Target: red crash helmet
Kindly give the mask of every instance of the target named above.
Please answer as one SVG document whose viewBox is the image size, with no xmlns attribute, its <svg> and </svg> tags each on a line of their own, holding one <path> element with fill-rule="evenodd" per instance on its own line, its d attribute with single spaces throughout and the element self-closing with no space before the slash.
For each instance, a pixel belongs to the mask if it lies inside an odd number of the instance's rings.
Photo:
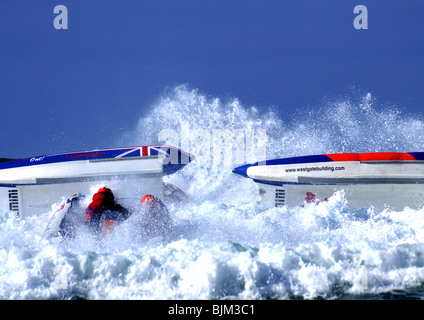
<svg viewBox="0 0 424 320">
<path fill-rule="evenodd" d="M 147 206 L 147 205 L 152 206 L 158 204 L 158 198 L 156 196 L 152 195 L 145 195 L 142 199 L 141 201 L 142 205 Z"/>
<path fill-rule="evenodd" d="M 106 187 L 101 187 L 103 188 L 98 189 L 97 193 L 94 195 L 98 195 L 96 197 L 100 198 L 100 197 L 104 196 L 104 199 L 108 199 L 114 201 L 114 195 L 111 189 L 110 189 Z"/>
</svg>

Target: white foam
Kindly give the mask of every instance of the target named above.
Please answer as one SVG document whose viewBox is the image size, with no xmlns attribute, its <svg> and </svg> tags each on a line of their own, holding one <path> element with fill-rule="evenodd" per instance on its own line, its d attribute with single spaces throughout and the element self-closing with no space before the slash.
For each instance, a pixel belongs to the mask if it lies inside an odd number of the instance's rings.
<svg viewBox="0 0 424 320">
<path fill-rule="evenodd" d="M 0 299 L 63 299 L 79 297 L 93 299 L 244 299 L 340 297 L 347 295 L 376 294 L 396 289 L 405 290 L 421 285 L 424 280 L 424 210 L 405 209 L 400 212 L 376 212 L 372 208 L 352 209 L 347 206 L 343 192 L 337 193 L 326 202 L 293 209 L 281 208 L 265 209 L 255 202 L 260 195 L 252 182 L 231 173 L 232 167 L 240 163 L 202 164 L 194 162 L 168 179 L 187 193 L 192 200 L 186 205 L 169 206 L 176 228 L 169 235 L 148 240 L 134 236 L 134 224 L 125 223 L 99 245 L 92 236 L 81 231 L 74 242 L 65 244 L 50 242 L 41 237 L 49 215 L 22 220 L 6 213 L 0 213 Z M 333 152 L 394 151 L 421 151 L 424 122 L 404 115 L 394 108 L 384 109 L 368 94 L 355 98 L 328 101 L 321 107 L 300 115 L 292 122 L 284 121 L 271 111 L 260 112 L 258 108 L 246 108 L 236 99 L 225 101 L 209 97 L 185 86 L 178 86 L 165 95 L 152 108 L 151 114 L 140 120 L 140 125 L 125 144 L 141 145 L 154 142 L 161 129 L 168 128 L 178 129 L 181 123 L 187 123 L 192 130 L 201 128 L 211 131 L 218 129 L 267 129 L 267 158 Z"/>
</svg>

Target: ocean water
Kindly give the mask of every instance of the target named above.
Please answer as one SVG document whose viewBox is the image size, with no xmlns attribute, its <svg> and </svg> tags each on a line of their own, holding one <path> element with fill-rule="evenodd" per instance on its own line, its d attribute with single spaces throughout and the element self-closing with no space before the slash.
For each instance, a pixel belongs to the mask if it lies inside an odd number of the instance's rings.
<svg viewBox="0 0 424 320">
<path fill-rule="evenodd" d="M 150 238 L 145 238 L 130 220 L 119 225 L 112 234 L 100 241 L 81 231 L 73 241 L 59 242 L 46 239 L 44 233 L 50 212 L 22 220 L 7 212 L 0 213 L 0 299 L 144 299 L 167 300 L 206 299 L 424 299 L 424 210 L 377 211 L 372 208 L 352 209 L 341 191 L 335 194 L 328 201 L 297 208 L 264 208 L 258 204 L 259 194 L 253 182 L 231 173 L 232 168 L 243 163 L 278 157 L 338 152 L 399 151 L 422 151 L 424 135 L 424 120 L 404 114 L 398 107 L 381 104 L 368 93 L 352 93 L 348 96 L 320 102 L 319 106 L 300 112 L 291 119 L 283 119 L 275 111 L 245 106 L 236 99 L 224 100 L 209 96 L 187 86 L 177 86 L 164 93 L 151 108 L 150 113 L 141 119 L 139 126 L 116 141 L 117 145 L 141 145 L 168 141 L 197 155 L 197 160 L 164 180 L 181 188 L 190 199 L 187 203 L 170 204 L 168 208 L 174 223 L 174 231 Z M 223 133 L 234 137 L 226 144 L 218 144 Z"/>
</svg>

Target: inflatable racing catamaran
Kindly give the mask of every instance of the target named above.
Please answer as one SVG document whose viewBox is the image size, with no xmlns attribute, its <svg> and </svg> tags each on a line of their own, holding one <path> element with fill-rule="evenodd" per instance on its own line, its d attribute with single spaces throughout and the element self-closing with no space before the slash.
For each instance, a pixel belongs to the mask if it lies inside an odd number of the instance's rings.
<svg viewBox="0 0 424 320">
<path fill-rule="evenodd" d="M 11 211 L 22 217 L 48 212 L 52 209 L 52 205 L 75 193 L 90 194 L 93 188 L 106 184 L 117 192 L 118 196 L 139 199 L 144 194 L 154 194 L 161 198 L 168 187 L 162 182 L 162 177 L 173 173 L 181 169 L 195 158 L 192 155 L 170 145 L 156 145 L 135 147 L 107 149 L 46 155 L 15 160 L 5 159 L 0 159 L 0 212 Z"/>
<path fill-rule="evenodd" d="M 258 186 L 262 204 L 271 207 L 286 206 L 291 207 L 300 206 L 307 202 L 318 202 L 330 197 L 338 190 L 344 190 L 348 207 L 361 207 L 388 208 L 400 211 L 406 207 L 419 208 L 424 206 L 424 152 L 400 153 L 382 153 L 352 153 L 313 155 L 269 160 L 245 165 L 235 168 L 233 172 L 253 180 Z"/>
</svg>

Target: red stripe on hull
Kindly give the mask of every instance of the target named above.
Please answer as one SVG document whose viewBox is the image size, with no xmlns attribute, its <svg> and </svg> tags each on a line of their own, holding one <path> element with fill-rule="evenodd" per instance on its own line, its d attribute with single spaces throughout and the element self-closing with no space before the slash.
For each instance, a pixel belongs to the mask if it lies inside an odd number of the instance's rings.
<svg viewBox="0 0 424 320">
<path fill-rule="evenodd" d="M 396 161 L 417 160 L 409 153 L 384 152 L 378 153 L 354 153 L 332 154 L 325 154 L 334 161 Z"/>
</svg>

